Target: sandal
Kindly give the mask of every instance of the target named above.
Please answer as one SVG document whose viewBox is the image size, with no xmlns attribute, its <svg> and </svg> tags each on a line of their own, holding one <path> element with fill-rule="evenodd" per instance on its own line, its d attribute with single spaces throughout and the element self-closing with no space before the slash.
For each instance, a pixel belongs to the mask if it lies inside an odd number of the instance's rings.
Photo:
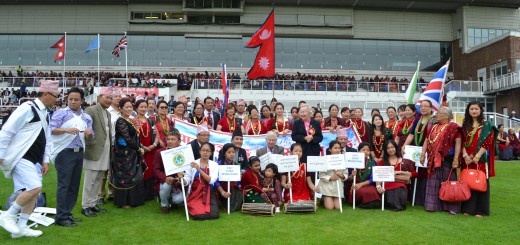
<svg viewBox="0 0 520 245">
<path fill-rule="evenodd" d="M 453 211 L 449 211 L 449 215 L 456 215 L 457 213 Z"/>
</svg>

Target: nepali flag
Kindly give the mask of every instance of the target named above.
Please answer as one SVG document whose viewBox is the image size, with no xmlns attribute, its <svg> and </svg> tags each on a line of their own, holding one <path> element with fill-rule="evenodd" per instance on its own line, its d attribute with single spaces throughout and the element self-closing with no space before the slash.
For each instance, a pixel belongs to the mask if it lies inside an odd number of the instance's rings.
<svg viewBox="0 0 520 245">
<path fill-rule="evenodd" d="M 117 44 L 114 49 L 113 48 L 112 54 L 119 58 L 120 56 L 120 51 L 126 48 L 127 48 L 127 38 L 126 33 L 125 35 Z"/>
<path fill-rule="evenodd" d="M 259 46 L 261 47 L 257 54 L 253 65 L 247 74 L 248 78 L 249 79 L 253 80 L 261 78 L 273 78 L 275 75 L 275 42 L 274 38 L 275 34 L 274 28 L 275 26 L 274 11 L 274 7 L 273 9 L 264 23 L 260 29 L 252 36 L 250 40 L 246 45 L 247 48 L 255 48 Z"/>
<path fill-rule="evenodd" d="M 59 41 L 52 46 L 51 47 L 51 48 L 55 48 L 59 49 L 55 56 L 54 60 L 55 62 L 58 60 L 64 59 L 65 55 L 65 49 L 66 39 L 65 34 Z"/>
<path fill-rule="evenodd" d="M 222 67 L 222 77 L 221 81 L 222 89 L 224 100 L 224 109 L 227 104 L 229 96 L 229 89 L 227 77 L 227 69 L 226 64 L 223 64 Z"/>
<path fill-rule="evenodd" d="M 421 101 L 428 100 L 432 103 L 432 108 L 435 112 L 442 106 L 443 90 L 450 61 L 449 59 L 446 64 L 439 69 L 435 74 L 430 82 L 419 98 L 418 103 L 417 101 L 416 107 L 419 108 Z"/>
</svg>

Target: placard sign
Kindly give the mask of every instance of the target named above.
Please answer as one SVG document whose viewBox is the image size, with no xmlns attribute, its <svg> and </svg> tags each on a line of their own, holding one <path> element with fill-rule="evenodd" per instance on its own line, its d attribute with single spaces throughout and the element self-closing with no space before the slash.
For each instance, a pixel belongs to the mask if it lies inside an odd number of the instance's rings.
<svg viewBox="0 0 520 245">
<path fill-rule="evenodd" d="M 163 163 L 166 176 L 171 175 L 176 173 L 185 171 L 191 168 L 190 164 L 195 160 L 193 154 L 192 148 L 190 144 L 171 149 L 162 151 L 161 156 Z"/>
<path fill-rule="evenodd" d="M 420 161 L 420 155 L 421 157 L 423 147 L 418 146 L 414 146 L 406 145 L 405 148 L 405 154 L 403 157 L 404 159 L 408 159 L 414 162 L 416 167 L 425 168 L 427 167 L 427 152 L 425 156 L 424 164 L 421 164 Z"/>
<path fill-rule="evenodd" d="M 265 170 L 265 168 L 269 163 L 273 163 L 276 164 L 278 157 L 283 155 L 275 154 L 273 154 L 269 152 L 268 153 L 263 155 L 259 157 L 260 160 L 261 170 Z"/>
<path fill-rule="evenodd" d="M 284 156 L 278 155 L 276 163 L 275 163 L 278 167 L 278 171 L 282 173 L 287 172 L 297 171 L 299 169 L 299 165 L 298 156 L 296 155 Z"/>
<path fill-rule="evenodd" d="M 307 159 L 307 171 L 310 172 L 325 172 L 328 170 L 327 157 L 325 156 L 308 156 Z"/>
<path fill-rule="evenodd" d="M 347 152 L 345 155 L 346 166 L 347 168 L 358 169 L 364 169 L 365 167 L 365 155 L 364 153 Z"/>
<path fill-rule="evenodd" d="M 327 155 L 328 169 L 331 170 L 341 170 L 346 169 L 345 158 L 343 154 L 338 154 L 334 155 Z"/>
<path fill-rule="evenodd" d="M 219 181 L 239 181 L 241 180 L 241 176 L 240 165 L 219 165 Z"/>
<path fill-rule="evenodd" d="M 393 182 L 395 181 L 394 168 L 393 166 L 375 166 L 372 168 L 373 180 L 374 181 L 389 182 Z"/>
</svg>

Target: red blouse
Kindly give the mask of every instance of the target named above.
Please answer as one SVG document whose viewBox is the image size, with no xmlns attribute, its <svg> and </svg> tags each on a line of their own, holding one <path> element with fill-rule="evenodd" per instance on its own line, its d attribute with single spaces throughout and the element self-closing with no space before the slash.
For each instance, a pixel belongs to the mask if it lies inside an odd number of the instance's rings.
<svg viewBox="0 0 520 245">
<path fill-rule="evenodd" d="M 221 131 L 223 132 L 227 132 L 231 133 L 238 128 L 237 121 L 237 119 L 236 118 L 230 119 L 227 117 L 223 117 L 225 118 L 221 118 L 218 122 L 218 126 L 219 124 L 221 127 Z"/>
<path fill-rule="evenodd" d="M 481 130 L 483 126 L 479 126 L 475 132 L 475 137 L 474 135 L 473 140 L 470 144 L 471 136 L 470 134 L 467 135 L 464 144 L 463 148 L 464 147 L 466 147 L 466 152 L 469 156 L 470 155 L 474 156 L 477 152 L 477 148 Z M 481 147 L 487 150 L 494 146 L 493 137 L 494 139 L 494 132 L 492 132 L 484 141 Z M 479 160 L 478 165 L 479 169 L 485 173 L 486 173 L 486 163 Z M 477 166 L 473 163 L 468 167 L 476 169 Z M 466 166 L 465 161 L 461 161 L 463 164 L 465 168 Z M 469 147 L 467 147 L 468 145 L 469 143 Z"/>
<path fill-rule="evenodd" d="M 268 130 L 267 129 L 267 128 L 262 121 L 259 120 L 255 122 L 248 120 L 248 124 L 246 126 L 247 131 L 247 135 L 257 135 L 266 134 Z"/>
</svg>

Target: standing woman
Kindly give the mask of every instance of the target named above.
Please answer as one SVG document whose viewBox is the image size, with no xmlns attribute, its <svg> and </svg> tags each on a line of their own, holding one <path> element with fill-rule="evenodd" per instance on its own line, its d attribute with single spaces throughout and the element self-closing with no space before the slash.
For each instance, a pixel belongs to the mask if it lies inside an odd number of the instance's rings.
<svg viewBox="0 0 520 245">
<path fill-rule="evenodd" d="M 111 163 L 109 179 L 110 184 L 115 187 L 114 196 L 114 204 L 120 207 L 125 208 L 133 207 L 143 205 L 145 200 L 145 191 L 143 179 L 146 166 L 143 157 L 145 151 L 140 142 L 138 128 L 132 122 L 129 117 L 133 111 L 133 107 L 130 98 L 127 97 L 120 100 L 119 105 L 121 112 L 121 117 L 117 119 L 115 127 L 114 159 Z"/>
<path fill-rule="evenodd" d="M 322 112 L 320 111 L 315 111 L 313 118 L 315 120 L 319 123 L 322 130 L 322 131 L 325 130 L 325 124 Z"/>
<path fill-rule="evenodd" d="M 216 130 L 219 131 L 231 133 L 235 131 L 235 129 L 241 129 L 242 132 L 244 132 L 244 129 L 242 125 L 242 121 L 240 118 L 236 118 L 235 115 L 235 106 L 232 104 L 227 104 L 225 108 L 225 117 L 221 118 L 218 122 L 218 124 Z"/>
<path fill-rule="evenodd" d="M 264 124 L 260 119 L 260 116 L 258 111 L 256 107 L 252 107 L 249 111 L 249 118 L 246 123 L 245 126 L 246 135 L 257 135 L 266 134 L 268 130 L 267 131 L 267 127 Z"/>
<path fill-rule="evenodd" d="M 403 119 L 405 116 L 404 111 L 405 113 L 406 105 L 402 104 L 404 105 L 400 105 L 398 108 L 398 113 L 397 111 L 398 117 L 398 119 Z"/>
<path fill-rule="evenodd" d="M 452 114 L 451 110 L 445 107 L 441 107 L 436 116 L 438 123 L 432 127 L 428 133 L 428 138 L 425 140 L 421 156 L 421 163 L 424 163 L 425 153 L 428 153 L 427 170 L 428 168 L 428 177 L 426 189 L 426 197 L 424 206 L 427 211 L 448 211 L 452 216 L 460 212 L 460 203 L 444 202 L 439 198 L 439 191 L 441 187 L 441 182 L 447 181 L 449 176 L 451 181 L 457 179 L 455 171 L 450 174 L 451 170 L 459 167 L 459 159 L 461 148 L 461 128 L 455 123 L 450 121 Z"/>
<path fill-rule="evenodd" d="M 269 120 L 270 120 L 272 115 L 271 114 L 271 108 L 267 105 L 265 105 L 261 107 L 261 119 L 264 123 Z"/>
<path fill-rule="evenodd" d="M 194 107 L 192 115 L 191 122 L 192 123 L 196 125 L 201 125 L 205 123 L 206 123 L 206 125 L 210 126 L 208 122 L 206 117 L 204 117 L 204 108 L 203 104 L 199 103 L 196 103 Z"/>
<path fill-rule="evenodd" d="M 395 181 L 393 182 L 385 182 L 385 188 L 383 189 L 380 182 L 376 182 L 376 188 L 380 194 L 385 193 L 385 207 L 391 210 L 398 211 L 406 210 L 407 197 L 408 193 L 407 186 L 409 183 L 411 178 L 416 178 L 417 175 L 413 161 L 403 160 L 400 150 L 397 146 L 396 142 L 390 139 L 384 146 L 384 153 L 382 161 L 378 162 L 378 166 L 390 166 L 394 167 Z"/>
<path fill-rule="evenodd" d="M 291 132 L 292 128 L 292 122 L 289 118 L 285 118 L 283 114 L 284 114 L 284 106 L 282 103 L 278 102 L 275 106 L 275 113 L 274 117 L 271 121 L 271 126 L 267 125 L 268 129 L 268 130 L 272 130 L 274 132 L 278 135 L 281 134 L 284 136 Z M 293 108 L 292 107 L 291 112 L 292 115 L 293 109 L 295 109 L 297 115 L 297 108 Z"/>
<path fill-rule="evenodd" d="M 416 106 L 412 104 L 409 104 L 404 107 L 404 110 L 401 121 L 399 121 L 396 131 L 397 131 L 395 139 L 396 143 L 397 142 L 400 149 L 403 149 L 403 146 L 409 135 L 414 121 L 415 119 L 416 110 Z"/>
<path fill-rule="evenodd" d="M 187 205 L 189 214 L 196 220 L 219 219 L 219 214 L 218 205 L 215 193 L 215 189 L 214 185 L 218 178 L 218 164 L 210 159 L 212 156 L 214 151 L 214 147 L 211 143 L 203 142 L 200 148 L 200 158 L 191 163 L 192 168 L 186 171 L 184 178 L 186 183 L 190 183 L 188 190 Z"/>
<path fill-rule="evenodd" d="M 339 109 L 338 105 L 333 104 L 329 106 L 329 117 L 328 117 L 324 119 L 324 123 L 325 129 L 330 130 L 331 133 L 337 132 L 340 129 L 345 126 L 346 126 L 346 123 L 344 119 L 338 117 Z"/>
<path fill-rule="evenodd" d="M 361 139 L 361 142 L 370 142 L 369 135 L 370 127 L 369 123 L 362 120 L 363 118 L 363 110 L 360 108 L 356 108 L 354 111 L 354 117 L 352 120 L 354 127 L 358 134 Z"/>
<path fill-rule="evenodd" d="M 392 133 L 389 129 L 385 127 L 385 124 L 382 116 L 378 114 L 375 114 L 372 119 L 372 124 L 370 128 L 369 135 L 371 150 L 371 155 L 374 161 L 378 162 L 383 160 L 383 147 L 388 140 L 392 139 Z"/>
<path fill-rule="evenodd" d="M 391 131 L 393 136 L 393 139 L 396 138 L 397 132 L 397 126 L 399 121 L 398 121 L 395 107 L 391 106 L 387 108 L 386 113 L 388 117 L 388 121 L 385 122 L 385 127 Z"/>
<path fill-rule="evenodd" d="M 345 122 L 345 127 L 351 126 L 350 125 L 351 122 L 350 117 L 350 113 L 351 115 L 350 108 L 348 107 L 344 107 L 342 108 L 340 113 L 342 118 Z"/>
<path fill-rule="evenodd" d="M 491 122 L 485 121 L 483 113 L 483 107 L 478 101 L 468 103 L 462 125 L 464 142 L 462 150 L 462 156 L 464 161 L 461 167 L 464 168 L 468 167 L 472 169 L 479 169 L 485 173 L 487 178 L 487 188 L 486 192 L 471 191 L 471 198 L 467 201 L 462 203 L 462 212 L 466 215 L 474 215 L 477 217 L 490 216 L 490 191 L 489 178 L 495 176 L 494 163 L 496 138 L 498 131 Z M 486 154 L 489 150 L 490 154 Z"/>
<path fill-rule="evenodd" d="M 292 107 L 291 110 L 292 122 L 297 121 L 295 120 L 299 119 L 298 112 L 298 108 L 296 107 Z"/>
<path fill-rule="evenodd" d="M 166 145 L 166 137 L 170 132 L 174 130 L 174 125 L 170 118 L 168 116 L 168 105 L 166 101 L 159 101 L 158 104 L 158 113 L 157 120 L 155 124 L 155 125 L 157 129 L 158 136 L 160 140 L 160 144 L 161 148 L 165 147 Z"/>
<path fill-rule="evenodd" d="M 171 116 L 171 118 L 174 124 L 175 124 L 176 119 L 178 121 L 190 122 L 189 119 L 184 116 L 185 114 L 186 108 L 183 102 L 179 101 L 178 101 L 173 104 L 173 113 Z"/>
<path fill-rule="evenodd" d="M 512 159 L 513 157 L 513 150 L 510 144 L 509 137 L 508 139 L 508 134 L 504 132 L 504 127 L 501 123 L 497 126 L 499 133 L 498 131 L 497 141 L 499 153 L 499 159 L 507 161 Z"/>
<path fill-rule="evenodd" d="M 153 162 L 154 162 L 155 150 L 159 144 L 159 139 L 156 135 L 153 129 L 154 125 L 154 121 L 146 118 L 147 104 L 145 100 L 138 100 L 135 105 L 137 113 L 137 117 L 132 120 L 132 121 L 137 128 L 139 132 L 139 138 L 145 152 L 144 154 L 144 158 L 147 168 L 144 174 L 145 200 L 153 200 L 157 193 L 158 193 L 159 187 L 154 185 Z"/>
</svg>

